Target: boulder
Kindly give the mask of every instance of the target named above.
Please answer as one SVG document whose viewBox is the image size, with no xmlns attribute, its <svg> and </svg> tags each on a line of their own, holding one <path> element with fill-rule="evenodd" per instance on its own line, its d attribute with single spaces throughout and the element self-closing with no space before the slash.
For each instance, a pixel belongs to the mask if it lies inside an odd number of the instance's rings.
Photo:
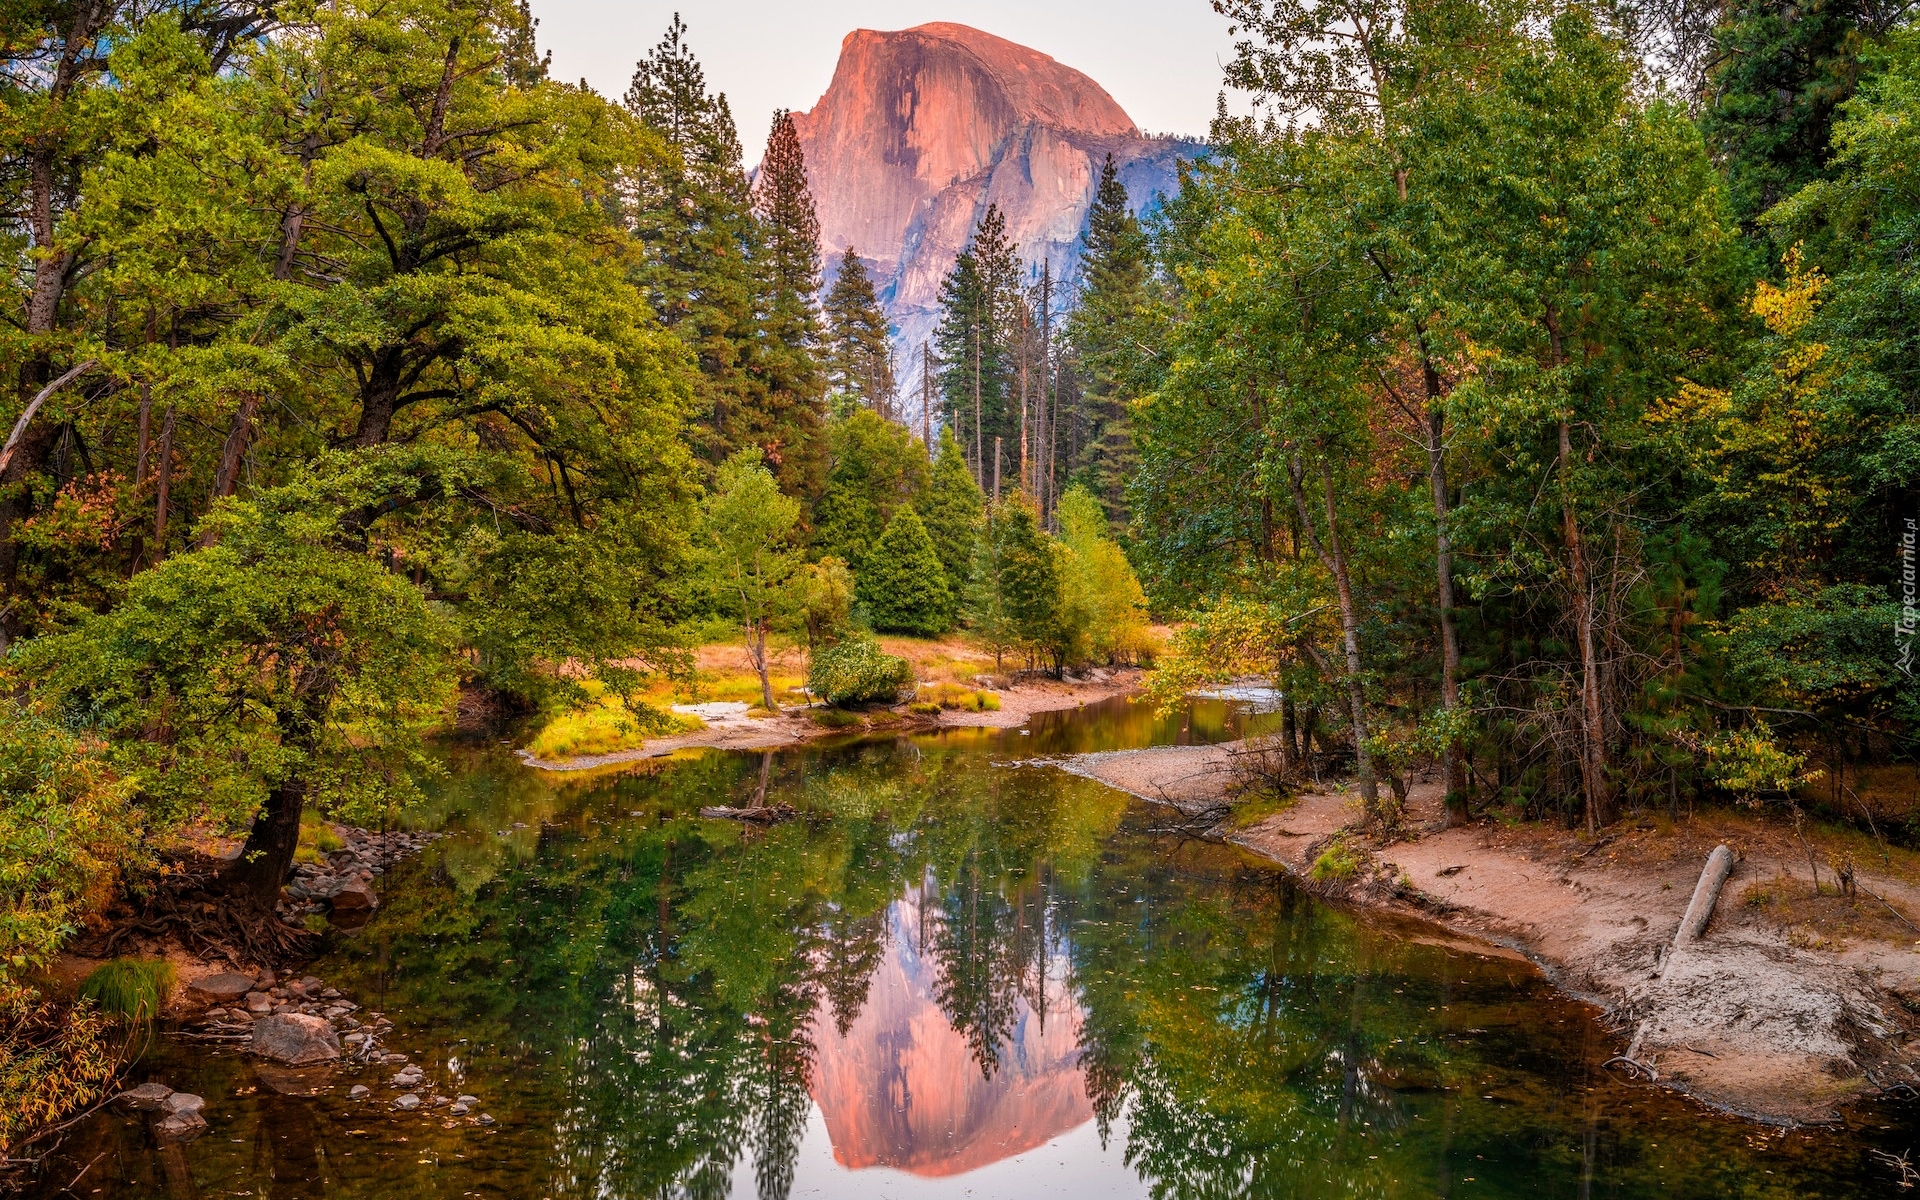
<svg viewBox="0 0 1920 1200">
<path fill-rule="evenodd" d="M 158 1111 L 164 1102 L 175 1093 L 169 1086 L 156 1082 L 150 1082 L 123 1092 L 116 1097 L 116 1101 L 131 1109 L 139 1111 Z"/>
<path fill-rule="evenodd" d="M 417 1094 L 409 1093 L 397 1098 L 393 1103 L 395 1108 L 402 1111 L 412 1111 L 420 1108 L 422 1104 L 421 1098 Z"/>
<path fill-rule="evenodd" d="M 232 972 L 223 972 L 192 981 L 187 987 L 188 999 L 208 1004 L 220 1004 L 241 1000 L 255 987 L 253 977 Z"/>
<path fill-rule="evenodd" d="M 247 994 L 245 1004 L 246 1010 L 255 1015 L 264 1015 L 271 1012 L 273 1007 L 273 998 L 265 992 L 255 991 Z"/>
<path fill-rule="evenodd" d="M 292 1066 L 301 1066 L 337 1060 L 341 1053 L 341 1046 L 337 1035 L 329 1023 L 318 1017 L 306 1014 L 288 1013 L 263 1017 L 253 1026 L 250 1053 Z"/>
<path fill-rule="evenodd" d="M 353 879 L 345 882 L 332 894 L 331 901 L 334 913 L 369 912 L 378 906 L 378 898 L 372 887 L 363 880 Z"/>
<path fill-rule="evenodd" d="M 160 1115 L 153 1128 L 156 1137 L 162 1140 L 183 1140 L 195 1136 L 208 1126 L 202 1113 L 205 1103 L 203 1098 L 193 1094 L 173 1092 L 163 1101 L 158 1110 Z"/>
</svg>

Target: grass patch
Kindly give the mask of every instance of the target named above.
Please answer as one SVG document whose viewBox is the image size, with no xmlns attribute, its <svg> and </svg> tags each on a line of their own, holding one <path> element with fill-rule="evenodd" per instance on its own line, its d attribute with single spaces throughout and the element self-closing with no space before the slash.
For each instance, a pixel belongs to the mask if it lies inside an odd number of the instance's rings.
<svg viewBox="0 0 1920 1200">
<path fill-rule="evenodd" d="M 675 702 L 686 703 L 719 702 L 743 702 L 758 707 L 763 699 L 759 678 L 755 673 L 700 671 L 690 685 L 675 691 Z M 792 695 L 792 689 L 804 685 L 803 676 L 770 672 L 769 681 L 775 697 Z"/>
<path fill-rule="evenodd" d="M 859 714 L 831 707 L 809 709 L 807 715 L 817 724 L 828 729 L 844 729 L 863 725 L 864 721 Z"/>
<path fill-rule="evenodd" d="M 1318 882 L 1342 882 L 1353 878 L 1359 874 L 1363 864 L 1360 853 L 1343 840 L 1336 838 L 1315 860 L 1308 872 L 1309 878 Z"/>
<path fill-rule="evenodd" d="M 79 989 L 80 997 L 94 1002 L 101 1012 L 131 1022 L 151 1020 L 158 1014 L 175 979 L 174 966 L 164 960 L 117 958 L 93 970 L 82 982 Z"/>
<path fill-rule="evenodd" d="M 587 681 L 582 685 L 592 699 L 591 705 L 559 714 L 547 723 L 529 743 L 528 749 L 538 757 L 552 760 L 608 753 L 637 748 L 648 738 L 702 729 L 706 724 L 694 715 L 668 712 L 662 709 L 634 713 L 617 694 L 611 693 L 596 681 Z"/>
<path fill-rule="evenodd" d="M 942 682 L 920 687 L 916 694 L 914 711 L 922 711 L 921 705 L 932 705 L 931 711 L 943 709 L 977 712 L 998 711 L 1002 708 L 1000 700 L 994 692 L 973 689 L 949 682 Z"/>
<path fill-rule="evenodd" d="M 1233 807 L 1231 815 L 1232 825 L 1238 829 L 1250 828 L 1270 817 L 1293 807 L 1298 798 L 1297 793 L 1283 792 L 1267 788 L 1245 794 Z"/>
<path fill-rule="evenodd" d="M 295 858 L 295 862 L 322 864 L 330 854 L 343 848 L 344 843 L 328 824 L 315 818 L 302 822 Z"/>
</svg>

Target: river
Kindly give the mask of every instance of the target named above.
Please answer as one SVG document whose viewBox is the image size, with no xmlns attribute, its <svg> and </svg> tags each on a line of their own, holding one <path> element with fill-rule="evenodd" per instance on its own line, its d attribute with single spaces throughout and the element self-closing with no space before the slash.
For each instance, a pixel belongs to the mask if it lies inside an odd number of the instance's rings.
<svg viewBox="0 0 1920 1200">
<path fill-rule="evenodd" d="M 1614 1077 L 1600 1065 L 1615 1050 L 1593 1010 L 1560 995 L 1525 961 L 1418 926 L 1327 905 L 1236 849 L 1184 836 L 1166 811 L 1025 758 L 1231 736 L 1244 718 L 1234 703 L 1207 700 L 1166 719 L 1123 701 L 1037 717 L 1027 731 L 966 730 L 815 745 L 776 754 L 694 753 L 588 776 L 543 775 L 518 765 L 503 746 L 453 748 L 419 823 L 450 835 L 382 880 L 383 905 L 367 927 L 337 939 L 311 972 L 396 1023 L 387 1044 L 426 1067 L 433 1092 L 474 1095 L 496 1124 L 390 1109 L 389 1069 L 303 1082 L 161 1030 L 131 1076 L 206 1096 L 210 1129 L 186 1146 L 155 1147 L 142 1116 L 106 1109 L 73 1130 L 40 1178 L 40 1194 L 115 1197 L 885 1198 L 974 1197 L 1833 1197 L 1895 1194 L 1895 1171 L 1873 1154 L 1912 1147 L 1915 1107 L 1885 1102 L 1851 1111 L 1844 1128 L 1779 1132 L 1708 1112 L 1683 1098 Z M 698 808 L 764 797 L 804 814 L 766 831 L 698 819 Z"/>
</svg>

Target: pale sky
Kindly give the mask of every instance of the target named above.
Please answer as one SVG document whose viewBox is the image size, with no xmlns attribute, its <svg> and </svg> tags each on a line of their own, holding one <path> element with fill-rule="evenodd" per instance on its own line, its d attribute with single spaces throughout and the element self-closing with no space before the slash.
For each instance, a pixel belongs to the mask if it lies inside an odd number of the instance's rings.
<svg viewBox="0 0 1920 1200">
<path fill-rule="evenodd" d="M 636 60 L 658 41 L 676 10 L 687 25 L 689 43 L 705 68 L 710 87 L 728 94 L 749 163 L 757 161 L 774 108 L 810 109 L 831 80 L 843 36 L 857 28 L 896 30 L 936 20 L 960 22 L 1038 50 L 1091 77 L 1105 87 L 1144 131 L 1204 137 L 1231 49 L 1224 20 L 1200 0 L 810 0 L 532 0 L 542 48 L 552 50 L 552 74 L 560 80 L 584 80 L 613 99 L 625 93 Z"/>
</svg>

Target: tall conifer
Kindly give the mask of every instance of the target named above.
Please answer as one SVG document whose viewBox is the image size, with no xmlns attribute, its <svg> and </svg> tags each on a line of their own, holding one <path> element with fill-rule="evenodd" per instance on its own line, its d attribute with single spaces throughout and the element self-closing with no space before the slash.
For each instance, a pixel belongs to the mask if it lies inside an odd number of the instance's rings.
<svg viewBox="0 0 1920 1200">
<path fill-rule="evenodd" d="M 1124 525 L 1126 518 L 1124 486 L 1137 464 L 1127 402 L 1135 392 L 1130 384 L 1140 368 L 1137 338 L 1128 336 L 1129 327 L 1148 298 L 1148 242 L 1109 154 L 1105 162 L 1085 235 L 1080 293 L 1065 334 L 1073 352 L 1083 401 L 1074 474 L 1100 501 L 1111 524 Z"/>
<path fill-rule="evenodd" d="M 1019 319 L 1023 301 L 1020 285 L 1022 269 L 1014 244 L 1007 239 L 1005 218 L 996 205 L 989 204 L 967 248 L 959 254 L 941 292 L 942 319 L 936 335 L 937 359 L 943 365 L 939 382 L 948 422 L 971 463 L 976 481 L 988 479 L 995 435 L 1017 444 L 1020 417 L 1015 387 L 1016 357 L 1020 335 Z"/>
<path fill-rule="evenodd" d="M 625 105 L 667 143 L 671 156 L 658 170 L 643 173 L 634 197 L 633 231 L 643 247 L 642 282 L 658 318 L 693 350 L 699 364 L 708 456 L 716 461 L 753 440 L 766 387 L 753 361 L 756 329 L 754 263 L 758 240 L 737 131 L 725 96 L 708 92 L 702 67 L 685 40 L 686 27 L 677 14 L 662 40 L 637 64 Z"/>
<path fill-rule="evenodd" d="M 850 245 L 846 250 L 825 303 L 826 332 L 825 365 L 829 392 L 839 406 L 870 408 L 884 417 L 892 420 L 895 388 L 889 342 L 890 328 L 862 259 Z"/>
<path fill-rule="evenodd" d="M 808 181 L 804 157 L 790 112 L 781 109 L 775 113 L 766 150 L 753 187 L 753 205 L 759 228 L 760 319 L 766 336 L 765 377 L 768 398 L 757 432 L 781 467 L 782 482 L 791 490 L 818 491 L 825 462 L 818 439 L 824 407 L 824 378 L 818 362 L 821 332 L 817 300 L 821 284 L 818 249 L 819 225 Z"/>
</svg>

